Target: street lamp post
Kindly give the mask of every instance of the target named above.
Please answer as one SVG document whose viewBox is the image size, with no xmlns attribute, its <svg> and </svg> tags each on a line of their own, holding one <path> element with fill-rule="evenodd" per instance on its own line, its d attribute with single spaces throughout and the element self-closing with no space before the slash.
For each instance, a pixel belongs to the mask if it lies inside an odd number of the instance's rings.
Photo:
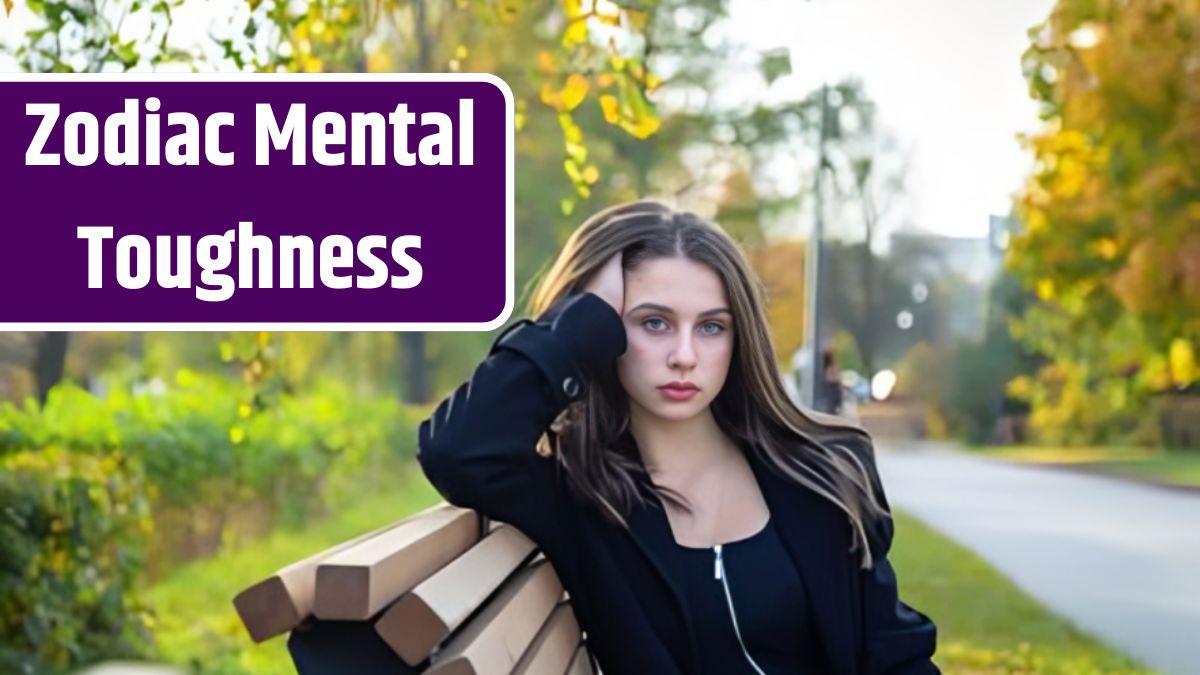
<svg viewBox="0 0 1200 675">
<path fill-rule="evenodd" d="M 823 385 L 825 376 L 822 349 L 821 310 L 822 298 L 824 217 L 823 179 L 827 163 L 826 150 L 826 141 L 832 130 L 831 110 L 829 106 L 827 85 L 823 84 L 821 90 L 818 153 L 818 163 L 814 186 L 814 199 L 815 209 L 813 230 L 806 248 L 807 267 L 806 274 L 807 295 L 806 340 L 811 358 L 807 391 L 802 392 L 803 401 L 816 410 L 826 411 L 828 402 Z"/>
</svg>

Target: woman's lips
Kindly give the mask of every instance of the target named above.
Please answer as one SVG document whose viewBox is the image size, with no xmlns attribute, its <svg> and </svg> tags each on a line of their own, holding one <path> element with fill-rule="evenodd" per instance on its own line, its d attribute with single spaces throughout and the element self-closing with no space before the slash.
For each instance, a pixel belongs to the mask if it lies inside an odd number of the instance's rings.
<svg viewBox="0 0 1200 675">
<path fill-rule="evenodd" d="M 681 401 L 690 399 L 700 391 L 693 387 L 682 387 L 662 386 L 657 388 L 664 396 L 672 400 Z"/>
</svg>

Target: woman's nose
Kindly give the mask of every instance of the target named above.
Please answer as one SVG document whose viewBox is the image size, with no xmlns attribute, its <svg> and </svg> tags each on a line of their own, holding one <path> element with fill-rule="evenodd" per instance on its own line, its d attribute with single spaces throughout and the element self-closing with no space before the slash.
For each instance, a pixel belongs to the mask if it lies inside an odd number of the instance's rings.
<svg viewBox="0 0 1200 675">
<path fill-rule="evenodd" d="M 695 367 L 696 359 L 696 351 L 690 331 L 685 332 L 681 332 L 679 340 L 676 343 L 669 357 L 669 363 L 672 367 L 687 368 Z"/>
</svg>

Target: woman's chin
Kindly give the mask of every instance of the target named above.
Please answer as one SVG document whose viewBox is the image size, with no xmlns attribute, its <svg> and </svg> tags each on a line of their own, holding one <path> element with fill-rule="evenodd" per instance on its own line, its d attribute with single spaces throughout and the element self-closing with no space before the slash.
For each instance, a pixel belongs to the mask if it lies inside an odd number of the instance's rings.
<svg viewBox="0 0 1200 675">
<path fill-rule="evenodd" d="M 652 415 L 665 421 L 676 422 L 685 421 L 695 416 L 703 410 L 704 406 L 692 401 L 680 402 L 670 402 L 660 403 L 651 408 Z"/>
</svg>

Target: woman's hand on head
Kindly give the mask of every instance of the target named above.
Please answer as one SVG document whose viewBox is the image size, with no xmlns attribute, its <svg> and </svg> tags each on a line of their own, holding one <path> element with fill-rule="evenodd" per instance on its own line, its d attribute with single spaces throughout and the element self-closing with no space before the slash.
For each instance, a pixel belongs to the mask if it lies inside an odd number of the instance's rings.
<svg viewBox="0 0 1200 675">
<path fill-rule="evenodd" d="M 589 282 L 584 290 L 596 294 L 610 304 L 619 315 L 623 315 L 624 295 L 624 282 L 622 264 L 622 253 L 618 252 L 607 261 Z"/>
</svg>

